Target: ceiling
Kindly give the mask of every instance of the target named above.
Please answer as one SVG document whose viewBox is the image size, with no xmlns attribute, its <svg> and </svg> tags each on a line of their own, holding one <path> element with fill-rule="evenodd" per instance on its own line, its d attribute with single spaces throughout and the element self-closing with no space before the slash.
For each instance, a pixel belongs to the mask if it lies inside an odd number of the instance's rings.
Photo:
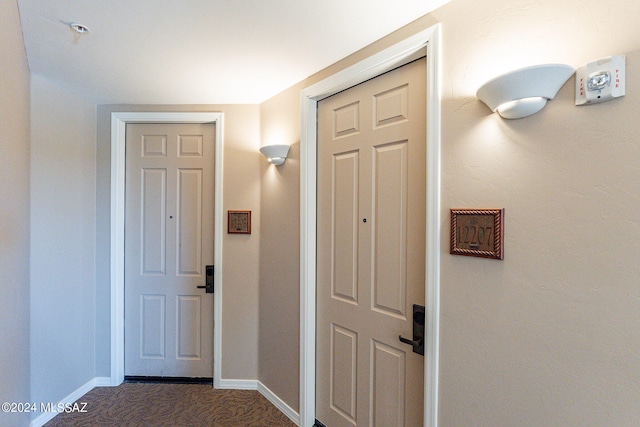
<svg viewBox="0 0 640 427">
<path fill-rule="evenodd" d="M 445 3 L 450 0 L 287 0 L 18 0 L 27 55 L 31 72 L 64 86 L 99 104 L 119 103 L 210 104 L 252 104 L 259 103 Z M 91 32 L 81 35 L 71 30 L 69 24 L 75 22 L 87 26 Z"/>
</svg>

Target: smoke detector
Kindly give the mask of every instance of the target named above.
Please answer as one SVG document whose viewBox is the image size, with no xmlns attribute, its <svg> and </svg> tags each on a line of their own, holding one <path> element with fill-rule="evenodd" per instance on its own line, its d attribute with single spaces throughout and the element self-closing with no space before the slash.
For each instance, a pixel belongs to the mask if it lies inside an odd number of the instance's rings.
<svg viewBox="0 0 640 427">
<path fill-rule="evenodd" d="M 90 29 L 86 26 L 82 24 L 78 23 L 71 23 L 70 26 L 73 31 L 79 34 L 85 34 L 90 32 Z"/>
</svg>

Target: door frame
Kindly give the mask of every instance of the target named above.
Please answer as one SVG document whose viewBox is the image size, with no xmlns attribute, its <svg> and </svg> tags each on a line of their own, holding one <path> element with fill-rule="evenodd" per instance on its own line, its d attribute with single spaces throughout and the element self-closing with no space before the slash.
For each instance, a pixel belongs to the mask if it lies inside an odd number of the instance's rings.
<svg viewBox="0 0 640 427">
<path fill-rule="evenodd" d="M 220 388 L 221 381 L 222 303 L 222 267 L 223 209 L 223 178 L 224 114 L 217 112 L 111 112 L 111 205 L 110 216 L 111 220 L 110 233 L 110 284 L 111 296 L 110 300 L 111 322 L 111 369 L 110 380 L 111 386 L 116 386 L 124 382 L 124 259 L 125 195 L 125 157 L 126 123 L 215 123 L 214 204 L 214 264 L 220 267 L 214 270 L 214 278 L 216 286 L 214 297 L 214 329 L 213 343 L 214 349 L 213 362 L 214 388 Z"/>
<path fill-rule="evenodd" d="M 301 184 L 300 304 L 300 426 L 309 427 L 315 424 L 316 310 L 316 248 L 317 182 L 317 107 L 318 101 L 397 67 L 426 54 L 427 69 L 426 166 L 427 181 L 426 236 L 426 281 L 425 285 L 426 307 L 424 390 L 424 427 L 437 427 L 438 416 L 439 316 L 440 304 L 440 227 L 441 109 L 441 59 L 440 24 L 436 24 L 343 70 L 301 91 L 301 169 L 300 174 Z"/>
</svg>

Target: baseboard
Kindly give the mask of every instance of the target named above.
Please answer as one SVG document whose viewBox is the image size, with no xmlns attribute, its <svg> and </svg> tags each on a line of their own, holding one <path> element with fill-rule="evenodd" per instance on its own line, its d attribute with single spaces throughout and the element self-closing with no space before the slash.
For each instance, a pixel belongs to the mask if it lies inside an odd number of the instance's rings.
<svg viewBox="0 0 640 427">
<path fill-rule="evenodd" d="M 258 382 L 257 386 L 257 390 L 268 400 L 290 419 L 294 423 L 299 426 L 300 420 L 299 413 L 294 410 L 262 383 Z"/>
<path fill-rule="evenodd" d="M 97 377 L 93 380 L 95 381 L 94 387 L 110 387 L 112 386 L 110 377 Z"/>
<path fill-rule="evenodd" d="M 250 390 L 258 390 L 258 380 L 242 380 L 238 379 L 234 380 L 220 379 L 220 383 L 216 385 L 216 388 L 223 389 L 227 389 Z"/>
<path fill-rule="evenodd" d="M 55 404 L 52 402 L 51 406 L 60 407 L 56 405 L 61 405 L 64 409 L 64 405 L 72 403 L 79 399 L 88 392 L 94 388 L 100 386 L 111 386 L 111 379 L 108 377 L 97 377 L 92 379 Z M 30 422 L 30 427 L 41 427 L 56 416 L 59 412 L 44 412 Z M 48 402 L 42 402 L 42 404 L 48 404 Z"/>
</svg>

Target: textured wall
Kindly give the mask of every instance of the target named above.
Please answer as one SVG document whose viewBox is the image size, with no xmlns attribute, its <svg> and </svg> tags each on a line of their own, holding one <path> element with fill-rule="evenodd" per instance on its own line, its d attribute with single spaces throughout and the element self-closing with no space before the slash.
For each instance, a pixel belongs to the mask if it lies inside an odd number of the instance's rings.
<svg viewBox="0 0 640 427">
<path fill-rule="evenodd" d="M 637 259 L 640 248 L 640 177 L 640 125 L 637 119 L 640 109 L 640 4 L 627 2 L 610 2 L 603 9 L 598 1 L 485 1 L 456 0 L 433 14 L 443 25 L 444 73 L 442 183 L 443 224 L 440 425 L 635 425 L 640 417 L 640 329 L 640 292 Z M 488 78 L 521 66 L 551 62 L 567 63 L 575 67 L 611 54 L 627 54 L 627 96 L 608 103 L 582 107 L 574 107 L 574 78 L 569 80 L 554 101 L 536 116 L 516 121 L 503 121 L 473 97 L 474 90 Z M 446 255 L 448 208 L 481 206 L 506 208 L 505 261 L 499 262 Z"/>
<path fill-rule="evenodd" d="M 20 25 L 17 2 L 9 0 L 0 0 L 0 91 L 0 184 L 0 326 L 0 402 L 29 402 L 29 95 L 30 89 L 29 72 Z M 23 426 L 29 423 L 29 414 L 0 412 L 0 426 Z"/>
</svg>

